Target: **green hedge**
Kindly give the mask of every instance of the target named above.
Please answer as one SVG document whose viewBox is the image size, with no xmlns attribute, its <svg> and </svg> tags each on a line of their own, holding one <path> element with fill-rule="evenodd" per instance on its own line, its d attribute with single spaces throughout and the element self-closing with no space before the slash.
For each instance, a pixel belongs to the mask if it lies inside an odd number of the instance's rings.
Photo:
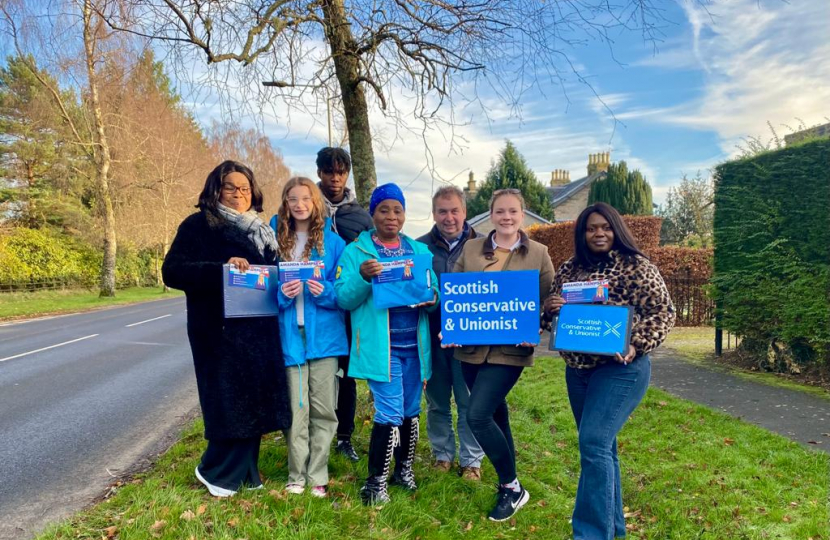
<svg viewBox="0 0 830 540">
<path fill-rule="evenodd" d="M 13 228 L 10 233 L 0 236 L 0 285 L 25 287 L 28 283 L 61 282 L 71 286 L 94 288 L 99 281 L 102 258 L 101 250 L 70 236 L 46 229 Z M 140 251 L 123 244 L 117 249 L 116 284 L 118 288 L 155 284 L 155 260 L 153 251 Z"/>
<path fill-rule="evenodd" d="M 790 347 L 796 360 L 803 363 L 812 361 L 827 362 L 830 358 L 830 198 L 830 139 L 809 142 L 750 158 L 726 163 L 716 167 L 714 233 L 715 240 L 713 290 L 718 305 L 722 327 L 744 337 L 745 346 L 763 355 L 772 342 L 779 341 Z"/>
</svg>

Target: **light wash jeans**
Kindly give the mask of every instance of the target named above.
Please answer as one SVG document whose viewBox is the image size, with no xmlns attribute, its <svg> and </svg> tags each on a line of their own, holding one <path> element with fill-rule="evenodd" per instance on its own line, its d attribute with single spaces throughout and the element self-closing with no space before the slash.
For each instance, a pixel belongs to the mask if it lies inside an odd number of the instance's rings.
<svg viewBox="0 0 830 540">
<path fill-rule="evenodd" d="M 396 426 L 401 426 L 404 418 L 414 417 L 420 415 L 420 405 L 423 385 L 421 378 L 420 362 L 417 349 L 404 351 L 393 349 L 390 359 L 390 381 L 381 381 L 368 380 L 368 386 L 373 396 L 375 409 L 374 423 Z"/>
<path fill-rule="evenodd" d="M 646 355 L 626 365 L 611 361 L 590 369 L 566 368 L 566 380 L 570 404 L 577 424 L 581 467 L 572 522 L 574 540 L 612 540 L 626 535 L 621 488 L 620 469 L 618 457 L 616 436 L 644 396 L 649 384 L 651 369 L 650 358 Z"/>
<path fill-rule="evenodd" d="M 458 414 L 457 426 L 459 446 L 459 464 L 463 467 L 480 467 L 484 453 L 471 431 L 467 421 L 467 412 L 469 401 L 469 392 L 463 377 L 460 361 L 453 359 L 453 349 L 441 349 L 437 341 L 432 347 L 432 375 L 426 385 L 427 411 L 427 432 L 434 458 L 441 461 L 453 462 L 456 454 L 456 440 L 453 426 L 451 401 L 454 396 Z"/>
</svg>

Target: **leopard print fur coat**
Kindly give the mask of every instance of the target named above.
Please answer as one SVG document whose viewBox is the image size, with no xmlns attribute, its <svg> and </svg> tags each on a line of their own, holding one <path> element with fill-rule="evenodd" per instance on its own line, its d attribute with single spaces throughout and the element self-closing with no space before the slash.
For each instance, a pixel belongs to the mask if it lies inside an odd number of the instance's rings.
<svg viewBox="0 0 830 540">
<path fill-rule="evenodd" d="M 608 259 L 594 267 L 586 269 L 578 266 L 572 258 L 563 263 L 556 274 L 549 293 L 561 295 L 563 283 L 578 281 L 609 280 L 608 304 L 633 306 L 635 311 L 632 323 L 632 332 L 630 342 L 635 348 L 637 357 L 647 354 L 661 345 L 674 325 L 676 317 L 675 310 L 666 286 L 658 269 L 647 258 L 637 255 L 623 255 L 616 251 L 610 251 Z M 573 353 L 559 352 L 571 368 L 588 369 L 611 360 L 613 357 Z"/>
</svg>

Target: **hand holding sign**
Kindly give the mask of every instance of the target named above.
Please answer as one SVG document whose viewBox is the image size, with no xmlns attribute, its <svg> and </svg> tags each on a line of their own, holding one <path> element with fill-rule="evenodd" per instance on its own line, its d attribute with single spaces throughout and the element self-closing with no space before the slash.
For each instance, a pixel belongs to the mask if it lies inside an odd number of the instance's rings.
<svg viewBox="0 0 830 540">
<path fill-rule="evenodd" d="M 325 287 L 322 283 L 312 280 L 306 282 L 310 293 L 316 297 L 323 293 Z"/>
<path fill-rule="evenodd" d="M 372 258 L 363 262 L 359 267 L 359 271 L 364 280 L 371 281 L 373 277 L 377 276 L 381 274 L 383 270 L 383 267 L 376 259 Z"/>
<path fill-rule="evenodd" d="M 289 298 L 293 298 L 299 295 L 302 290 L 303 285 L 301 280 L 294 280 L 282 284 L 281 289 L 284 295 Z"/>
<path fill-rule="evenodd" d="M 545 300 L 544 305 L 544 309 L 545 313 L 553 315 L 557 314 L 566 301 L 562 296 L 554 294 L 550 294 Z"/>
</svg>

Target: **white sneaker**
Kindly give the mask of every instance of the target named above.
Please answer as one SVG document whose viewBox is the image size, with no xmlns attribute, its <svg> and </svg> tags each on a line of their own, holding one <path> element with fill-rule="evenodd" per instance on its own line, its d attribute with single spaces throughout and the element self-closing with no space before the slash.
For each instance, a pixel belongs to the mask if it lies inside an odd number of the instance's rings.
<svg viewBox="0 0 830 540">
<path fill-rule="evenodd" d="M 311 488 L 310 492 L 312 496 L 319 498 L 323 498 L 327 497 L 327 486 L 323 485 L 315 486 Z"/>
<path fill-rule="evenodd" d="M 222 498 L 226 497 L 230 497 L 236 494 L 236 491 L 234 491 L 219 487 L 211 484 L 201 475 L 197 466 L 195 470 L 195 474 L 197 478 L 208 490 L 211 495 Z"/>
<path fill-rule="evenodd" d="M 294 483 L 290 483 L 286 485 L 285 491 L 290 494 L 299 495 L 303 494 L 304 490 L 304 486 Z"/>
</svg>

